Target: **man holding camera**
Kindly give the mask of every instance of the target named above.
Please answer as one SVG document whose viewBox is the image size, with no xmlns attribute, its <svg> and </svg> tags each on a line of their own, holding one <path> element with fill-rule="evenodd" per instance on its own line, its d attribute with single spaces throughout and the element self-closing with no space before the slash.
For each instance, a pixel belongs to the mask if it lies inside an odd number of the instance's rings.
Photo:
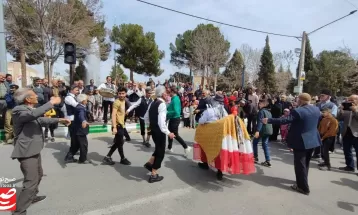
<svg viewBox="0 0 358 215">
<path fill-rule="evenodd" d="M 338 115 L 338 119 L 344 122 L 342 131 L 343 143 L 343 149 L 345 157 L 346 167 L 340 167 L 339 169 L 344 171 L 353 172 L 355 171 L 353 154 L 352 151 L 352 147 L 355 149 L 357 162 L 357 168 L 358 166 L 358 95 L 351 95 L 346 102 L 342 103 Z"/>
</svg>

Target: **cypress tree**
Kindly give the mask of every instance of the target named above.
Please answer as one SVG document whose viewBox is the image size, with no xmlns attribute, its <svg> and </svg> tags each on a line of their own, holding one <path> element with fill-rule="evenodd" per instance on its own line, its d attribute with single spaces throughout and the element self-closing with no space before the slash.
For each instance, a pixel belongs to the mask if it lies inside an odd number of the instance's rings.
<svg viewBox="0 0 358 215">
<path fill-rule="evenodd" d="M 269 44 L 269 38 L 267 35 L 266 39 L 266 43 L 263 52 L 261 56 L 261 62 L 260 69 L 258 75 L 258 82 L 260 86 L 258 87 L 262 87 L 262 90 L 264 90 L 269 93 L 275 93 L 277 89 L 277 87 L 275 83 L 275 67 L 273 61 L 273 57 Z"/>
</svg>

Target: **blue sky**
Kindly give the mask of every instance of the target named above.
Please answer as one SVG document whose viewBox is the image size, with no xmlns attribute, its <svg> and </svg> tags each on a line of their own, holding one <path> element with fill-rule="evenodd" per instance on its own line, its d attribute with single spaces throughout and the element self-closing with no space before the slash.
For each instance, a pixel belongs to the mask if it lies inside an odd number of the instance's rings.
<svg viewBox="0 0 358 215">
<path fill-rule="evenodd" d="M 203 17 L 228 23 L 261 30 L 292 35 L 301 35 L 303 30 L 310 31 L 347 14 L 351 11 L 356 9 L 350 2 L 358 6 L 358 0 L 234 0 L 146 0 L 149 2 Z M 145 31 L 153 31 L 156 35 L 156 40 L 160 49 L 165 51 L 165 56 L 160 65 L 166 71 L 160 76 L 153 79 L 157 80 L 163 80 L 176 71 L 183 71 L 170 64 L 170 57 L 169 44 L 175 40 L 176 35 L 190 29 L 194 29 L 198 24 L 207 22 L 144 4 L 135 0 L 103 0 L 103 13 L 106 17 L 107 27 L 111 28 L 114 24 L 130 23 L 143 25 Z M 315 55 L 324 49 L 333 50 L 346 45 L 350 47 L 354 53 L 358 53 L 357 33 L 358 13 L 357 13 L 326 28 L 310 36 L 311 44 Z M 231 52 L 245 43 L 255 48 L 263 48 L 266 35 L 224 26 L 218 25 L 225 36 L 231 43 Z M 292 50 L 300 47 L 300 41 L 293 38 L 270 36 L 270 45 L 273 53 L 285 50 Z M 108 75 L 113 62 L 113 52 L 108 60 L 101 63 L 101 75 L 102 81 Z M 55 72 L 61 72 L 68 67 L 62 63 L 63 59 L 54 68 Z M 134 74 L 135 81 L 146 81 L 148 77 Z M 42 72 L 42 65 L 32 66 Z"/>
</svg>

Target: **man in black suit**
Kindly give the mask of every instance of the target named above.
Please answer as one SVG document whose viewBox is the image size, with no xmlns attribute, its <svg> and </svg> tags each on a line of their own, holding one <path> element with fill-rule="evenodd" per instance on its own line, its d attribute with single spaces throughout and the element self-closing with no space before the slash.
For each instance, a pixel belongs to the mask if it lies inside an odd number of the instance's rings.
<svg viewBox="0 0 358 215">
<path fill-rule="evenodd" d="M 149 142 L 151 134 L 148 130 L 147 137 L 146 139 L 145 136 L 145 125 L 144 118 L 143 118 L 148 108 L 148 107 L 151 103 L 153 101 L 151 97 L 152 95 L 152 91 L 150 87 L 147 87 L 145 90 L 146 94 L 143 96 L 136 102 L 127 109 L 126 112 L 127 116 L 134 108 L 136 111 L 136 115 L 140 116 L 139 117 L 141 134 L 143 139 L 143 143 L 145 146 L 149 148 L 151 146 Z"/>
<path fill-rule="evenodd" d="M 92 163 L 87 159 L 88 147 L 88 141 L 87 136 L 89 133 L 89 125 L 87 117 L 87 110 L 86 106 L 88 101 L 88 96 L 85 94 L 79 94 L 77 97 L 78 104 L 75 110 L 73 126 L 73 131 L 74 133 L 71 138 L 74 138 L 75 147 L 72 147 L 74 151 L 70 152 L 75 155 L 79 149 L 80 151 L 80 156 L 78 162 L 81 164 L 85 164 Z"/>
</svg>

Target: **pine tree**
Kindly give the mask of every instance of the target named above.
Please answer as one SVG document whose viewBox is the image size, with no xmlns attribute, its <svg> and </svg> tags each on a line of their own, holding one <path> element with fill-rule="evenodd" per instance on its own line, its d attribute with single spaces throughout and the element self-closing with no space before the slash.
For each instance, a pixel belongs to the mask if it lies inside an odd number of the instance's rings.
<svg viewBox="0 0 358 215">
<path fill-rule="evenodd" d="M 260 63 L 261 61 L 260 69 L 258 75 L 258 84 L 262 89 L 268 93 L 275 93 L 277 88 L 276 84 L 275 83 L 275 67 L 273 61 L 273 57 L 269 44 L 269 38 L 267 35 L 266 39 L 266 43 L 261 57 Z"/>
<path fill-rule="evenodd" d="M 243 63 L 243 58 L 240 52 L 236 49 L 232 57 L 228 63 L 226 68 L 222 74 L 223 78 L 224 77 L 223 81 L 227 82 L 231 89 L 241 86 L 242 82 L 242 77 L 243 67 L 244 61 Z"/>
</svg>

